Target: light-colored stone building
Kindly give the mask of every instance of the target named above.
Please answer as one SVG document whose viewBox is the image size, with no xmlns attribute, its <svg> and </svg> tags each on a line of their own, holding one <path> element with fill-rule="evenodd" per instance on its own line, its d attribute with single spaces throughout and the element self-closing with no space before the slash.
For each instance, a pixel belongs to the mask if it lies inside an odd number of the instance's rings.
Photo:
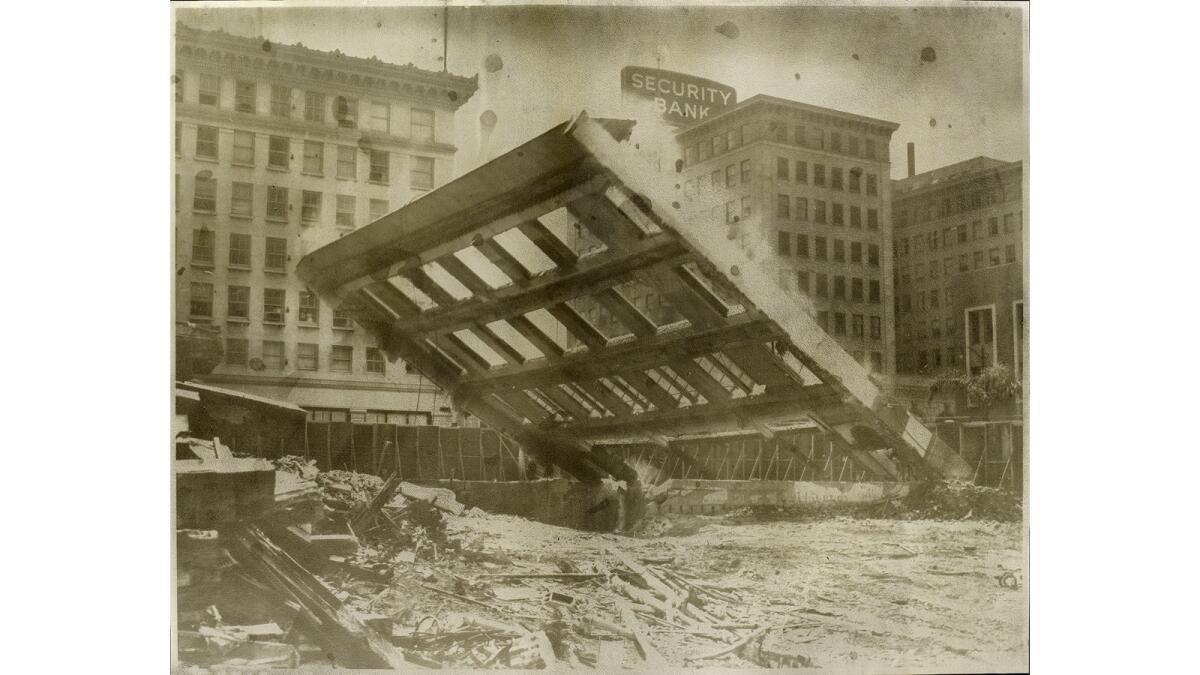
<svg viewBox="0 0 1200 675">
<path fill-rule="evenodd" d="M 400 363 L 388 363 L 371 336 L 300 283 L 293 266 L 307 253 L 416 199 L 453 178 L 455 111 L 476 92 L 477 79 L 289 45 L 176 25 L 175 41 L 174 189 L 176 320 L 220 328 L 224 347 L 223 362 L 203 380 L 229 388 L 289 401 L 308 409 L 313 420 L 440 424 L 452 416 L 450 402 L 427 381 Z"/>
</svg>

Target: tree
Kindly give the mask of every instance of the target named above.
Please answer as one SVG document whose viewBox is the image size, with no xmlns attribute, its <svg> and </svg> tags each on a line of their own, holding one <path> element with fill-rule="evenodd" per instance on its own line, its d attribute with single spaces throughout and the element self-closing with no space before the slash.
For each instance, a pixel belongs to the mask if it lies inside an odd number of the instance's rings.
<svg viewBox="0 0 1200 675">
<path fill-rule="evenodd" d="M 931 387 L 931 399 L 937 392 L 950 391 L 965 394 L 968 408 L 984 408 L 985 416 L 989 416 L 994 406 L 1017 399 L 1021 395 L 1022 385 L 1011 368 L 1003 364 L 997 364 L 985 368 L 973 375 L 960 371 L 948 371 L 938 376 Z"/>
</svg>

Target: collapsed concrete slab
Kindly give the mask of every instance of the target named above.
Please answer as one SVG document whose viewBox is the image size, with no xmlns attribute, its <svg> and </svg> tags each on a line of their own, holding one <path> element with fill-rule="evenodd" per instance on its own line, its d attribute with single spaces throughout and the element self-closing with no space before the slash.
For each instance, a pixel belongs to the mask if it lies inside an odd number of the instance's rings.
<svg viewBox="0 0 1200 675">
<path fill-rule="evenodd" d="M 624 462 L 593 446 L 612 439 L 639 439 L 663 445 L 678 435 L 748 429 L 768 436 L 808 419 L 836 434 L 857 463 L 877 479 L 896 480 L 904 473 L 929 478 L 968 478 L 970 467 L 906 410 L 892 406 L 866 370 L 798 306 L 804 300 L 781 288 L 746 253 L 712 230 L 690 225 L 668 182 L 630 145 L 617 140 L 628 132 L 627 126 L 580 115 L 397 211 L 302 258 L 297 272 L 309 285 L 377 336 L 390 359 L 402 358 L 451 394 L 455 403 L 583 480 L 614 476 L 636 484 L 637 476 Z M 629 299 L 630 286 L 651 287 L 673 311 L 674 321 L 659 322 Z M 589 318 L 591 307 L 601 308 L 607 320 L 600 324 Z"/>
</svg>

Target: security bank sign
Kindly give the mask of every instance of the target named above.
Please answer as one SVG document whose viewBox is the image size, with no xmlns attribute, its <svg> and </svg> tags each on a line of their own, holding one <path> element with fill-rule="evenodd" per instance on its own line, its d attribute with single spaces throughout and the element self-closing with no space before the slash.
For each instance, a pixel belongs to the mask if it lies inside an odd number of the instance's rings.
<svg viewBox="0 0 1200 675">
<path fill-rule="evenodd" d="M 627 65 L 621 70 L 622 90 L 623 95 L 652 100 L 656 109 L 665 121 L 679 126 L 701 121 L 714 116 L 737 103 L 736 91 L 731 87 L 709 80 L 671 71 Z"/>
</svg>

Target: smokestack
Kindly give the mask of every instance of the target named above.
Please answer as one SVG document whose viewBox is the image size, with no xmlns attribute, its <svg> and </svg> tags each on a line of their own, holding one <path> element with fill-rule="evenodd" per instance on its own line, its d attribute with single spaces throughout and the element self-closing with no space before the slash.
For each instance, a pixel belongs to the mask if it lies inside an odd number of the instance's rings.
<svg viewBox="0 0 1200 675">
<path fill-rule="evenodd" d="M 908 171 L 907 176 L 910 178 L 914 176 L 916 172 L 915 169 L 915 142 L 907 142 L 907 167 Z"/>
</svg>

